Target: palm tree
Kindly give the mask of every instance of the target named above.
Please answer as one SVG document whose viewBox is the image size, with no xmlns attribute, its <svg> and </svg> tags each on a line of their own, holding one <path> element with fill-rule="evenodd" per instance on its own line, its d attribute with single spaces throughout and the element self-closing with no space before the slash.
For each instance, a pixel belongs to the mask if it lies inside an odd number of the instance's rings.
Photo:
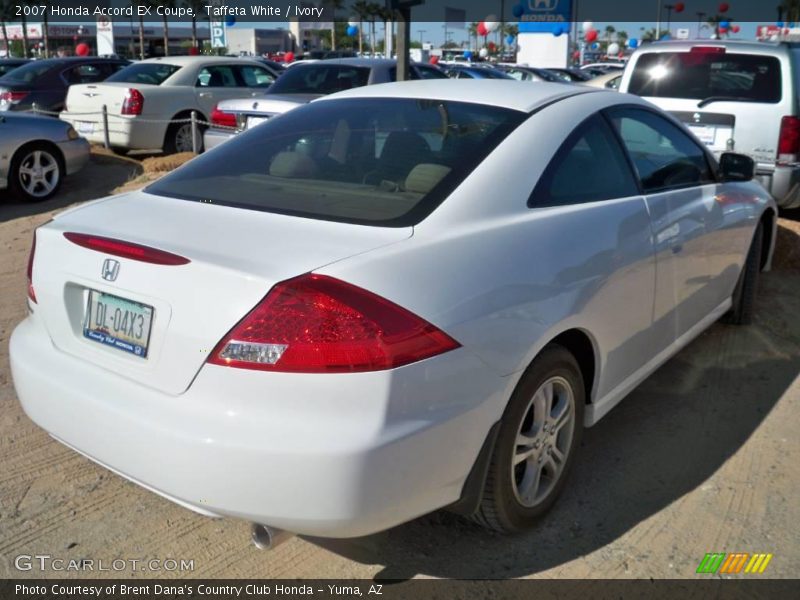
<svg viewBox="0 0 800 600">
<path fill-rule="evenodd" d="M 379 17 L 383 20 L 384 26 L 384 42 L 383 47 L 385 52 L 388 47 L 388 43 L 389 39 L 393 34 L 393 29 L 391 25 L 391 20 L 393 17 L 393 11 L 382 6 L 379 10 Z"/>
<path fill-rule="evenodd" d="M 192 47 L 198 48 L 197 27 L 197 17 L 204 14 L 204 8 L 207 4 L 209 0 L 184 0 L 185 6 L 192 9 L 193 14 L 192 19 Z"/>
<path fill-rule="evenodd" d="M 353 10 L 359 18 L 358 37 L 359 35 L 359 54 L 363 54 L 363 24 L 365 20 L 369 18 L 370 12 L 370 4 L 365 0 L 357 0 L 353 5 Z"/>
<path fill-rule="evenodd" d="M 609 25 L 605 27 L 606 40 L 607 44 L 610 43 L 612 35 L 617 31 L 613 25 Z"/>
<path fill-rule="evenodd" d="M 163 27 L 163 34 L 164 56 L 169 56 L 169 26 L 166 14 L 162 15 Z M 154 7 L 161 6 L 172 8 L 177 4 L 176 0 L 149 0 L 149 4 Z"/>
<path fill-rule="evenodd" d="M 779 10 L 781 13 L 781 19 L 786 22 L 797 23 L 800 19 L 800 0 L 783 0 L 779 6 Z"/>
<path fill-rule="evenodd" d="M 337 48 L 336 33 L 336 11 L 344 7 L 344 0 L 328 0 L 328 6 L 330 7 L 332 24 L 331 33 L 331 47 L 334 52 Z"/>
<path fill-rule="evenodd" d="M 369 8 L 370 28 L 370 53 L 374 55 L 376 42 L 375 41 L 376 34 L 375 33 L 376 29 L 375 28 L 376 21 L 381 15 L 383 8 L 381 5 L 374 2 L 368 4 Z"/>
<path fill-rule="evenodd" d="M 0 29 L 4 41 L 6 53 L 6 57 L 11 58 L 11 46 L 8 37 L 8 33 L 6 23 L 12 19 L 13 15 L 12 5 L 3 2 L 0 6 Z"/>
<path fill-rule="evenodd" d="M 629 37 L 627 32 L 624 30 L 620 30 L 616 32 L 616 40 L 620 46 L 621 50 L 624 50 L 627 46 L 627 42 Z"/>
<path fill-rule="evenodd" d="M 474 47 L 477 51 L 478 43 L 478 35 L 477 30 L 478 22 L 471 22 L 468 26 L 467 30 L 468 32 L 468 36 L 470 40 L 470 45 L 473 38 L 475 39 L 475 45 Z"/>
</svg>

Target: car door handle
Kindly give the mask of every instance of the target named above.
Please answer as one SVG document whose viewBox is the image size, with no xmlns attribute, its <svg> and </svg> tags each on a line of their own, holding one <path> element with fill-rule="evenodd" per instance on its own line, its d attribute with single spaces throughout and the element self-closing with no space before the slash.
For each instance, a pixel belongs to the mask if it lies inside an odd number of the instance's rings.
<svg viewBox="0 0 800 600">
<path fill-rule="evenodd" d="M 199 92 L 199 97 L 211 97 L 212 95 L 212 93 L 208 92 L 201 92 L 200 94 Z"/>
</svg>

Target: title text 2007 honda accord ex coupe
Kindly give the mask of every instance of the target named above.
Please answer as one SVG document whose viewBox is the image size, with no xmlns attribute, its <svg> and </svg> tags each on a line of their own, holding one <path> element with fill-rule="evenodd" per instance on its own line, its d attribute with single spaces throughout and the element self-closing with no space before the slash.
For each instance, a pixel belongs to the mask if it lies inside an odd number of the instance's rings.
<svg viewBox="0 0 800 600">
<path fill-rule="evenodd" d="M 554 504 L 579 447 L 582 429 L 597 422 L 643 379 L 720 316 L 741 324 L 751 319 L 758 273 L 770 266 L 777 207 L 753 176 L 752 160 L 732 153 L 716 161 L 682 125 L 641 99 L 613 92 L 544 83 L 464 80 L 407 82 L 364 87 L 320 99 L 254 128 L 137 192 L 104 199 L 61 214 L 35 232 L 28 270 L 30 315 L 13 332 L 10 351 L 15 386 L 26 413 L 55 438 L 134 482 L 204 514 L 238 517 L 277 531 L 343 538 L 376 532 L 448 505 L 501 532 L 525 529 Z"/>
</svg>

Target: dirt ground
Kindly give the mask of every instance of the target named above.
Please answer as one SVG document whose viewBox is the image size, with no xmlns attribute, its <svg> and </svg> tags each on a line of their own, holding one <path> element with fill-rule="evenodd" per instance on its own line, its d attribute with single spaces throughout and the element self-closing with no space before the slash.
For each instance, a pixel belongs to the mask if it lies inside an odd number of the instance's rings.
<svg viewBox="0 0 800 600">
<path fill-rule="evenodd" d="M 65 206 L 105 195 L 123 184 L 133 188 L 144 180 L 138 162 L 97 155 L 86 170 L 68 181 L 58 199 L 34 206 L 0 203 L 0 538 L 0 577 L 42 577 L 38 571 L 20 572 L 13 567 L 16 556 L 44 554 L 66 559 L 194 559 L 194 570 L 181 575 L 198 577 L 367 578 L 455 577 L 468 578 L 542 577 L 547 578 L 622 577 L 691 578 L 706 552 L 774 553 L 764 577 L 797 577 L 800 573 L 800 239 L 800 215 L 781 218 L 775 270 L 762 278 L 756 324 L 741 328 L 716 324 L 651 377 L 597 426 L 587 431 L 570 484 L 555 509 L 534 531 L 515 537 L 500 537 L 442 511 L 377 535 L 345 542 L 295 538 L 271 552 L 258 551 L 249 542 L 249 524 L 227 519 L 214 520 L 195 515 L 108 472 L 50 439 L 24 415 L 15 397 L 8 368 L 8 336 L 25 314 L 25 269 L 32 229 Z M 181 576 L 177 573 L 125 571 L 100 576 Z"/>
</svg>

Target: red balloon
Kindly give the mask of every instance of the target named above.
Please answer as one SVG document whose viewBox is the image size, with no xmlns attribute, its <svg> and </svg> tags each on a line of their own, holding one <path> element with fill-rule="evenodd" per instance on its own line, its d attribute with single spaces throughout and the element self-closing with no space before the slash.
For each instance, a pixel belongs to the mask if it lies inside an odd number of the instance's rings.
<svg viewBox="0 0 800 600">
<path fill-rule="evenodd" d="M 488 31 L 484 23 L 485 22 L 480 22 L 477 27 L 477 32 L 479 36 L 483 36 L 483 37 L 487 36 L 489 32 Z"/>
<path fill-rule="evenodd" d="M 199 50 L 198 48 L 193 46 L 189 48 L 189 55 L 192 56 L 196 56 L 200 54 Z"/>
<path fill-rule="evenodd" d="M 720 13 L 724 13 L 728 11 L 730 7 L 728 3 L 724 2 L 723 2 L 721 3 L 720 3 L 718 8 Z"/>
<path fill-rule="evenodd" d="M 432 65 L 437 65 L 439 62 L 439 57 L 437 56 L 433 56 L 429 59 L 429 63 Z"/>
<path fill-rule="evenodd" d="M 496 47 L 496 44 L 493 42 L 489 42 L 487 46 L 488 48 L 491 52 L 495 51 Z"/>
<path fill-rule="evenodd" d="M 719 29 L 719 33 L 722 34 L 726 34 L 728 31 L 728 29 L 723 27 L 720 27 Z"/>
<path fill-rule="evenodd" d="M 90 48 L 87 44 L 82 42 L 76 46 L 75 50 L 76 56 L 88 56 L 90 52 Z"/>
<path fill-rule="evenodd" d="M 598 38 L 598 34 L 597 30 L 593 29 L 591 29 L 585 32 L 585 40 L 590 43 L 596 41 Z"/>
<path fill-rule="evenodd" d="M 573 52 L 573 59 L 577 60 L 578 59 L 580 58 L 580 51 L 577 51 L 577 50 Z"/>
<path fill-rule="evenodd" d="M 735 24 L 732 28 L 733 33 L 739 33 L 740 31 L 740 26 L 736 25 Z"/>
<path fill-rule="evenodd" d="M 295 56 L 293 52 L 289 51 L 291 52 L 287 52 L 284 56 L 284 62 L 289 63 L 293 62 L 295 60 Z"/>
<path fill-rule="evenodd" d="M 674 5 L 674 9 L 676 13 L 681 13 L 685 9 L 685 5 L 683 2 L 679 2 Z"/>
</svg>

